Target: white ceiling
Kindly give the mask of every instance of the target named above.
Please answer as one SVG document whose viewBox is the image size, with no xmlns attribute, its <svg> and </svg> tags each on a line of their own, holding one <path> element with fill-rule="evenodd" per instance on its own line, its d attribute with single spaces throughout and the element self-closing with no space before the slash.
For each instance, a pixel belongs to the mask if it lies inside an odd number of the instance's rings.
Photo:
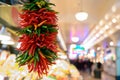
<svg viewBox="0 0 120 80">
<path fill-rule="evenodd" d="M 104 18 L 105 14 L 109 12 L 112 7 L 115 3 L 120 2 L 119 0 L 82 0 L 82 4 L 80 0 L 51 0 L 49 1 L 53 3 L 57 6 L 54 7 L 53 5 L 53 9 L 55 9 L 58 13 L 59 11 L 58 18 L 58 25 L 64 40 L 66 45 L 68 46 L 68 45 L 72 43 L 71 38 L 72 37 L 76 36 L 80 38 L 80 39 L 78 43 L 79 44 L 83 43 L 89 36 L 90 38 L 90 34 L 92 33 L 96 26 L 99 22 L 100 20 Z M 0 17 L 1 17 L 7 21 L 9 23 L 15 26 L 15 25 L 11 18 L 12 18 L 10 12 L 10 8 L 11 10 L 10 6 L 6 7 L 0 6 Z M 75 14 L 79 11 L 81 10 L 81 6 L 82 8 L 82 10 L 88 12 L 89 17 L 88 18 L 86 21 L 82 22 L 77 21 L 75 18 Z"/>
<path fill-rule="evenodd" d="M 59 21 L 58 19 L 60 29 L 64 40 L 65 40 L 65 43 L 68 44 L 72 43 L 71 41 L 71 37 L 78 36 L 80 39 L 79 43 L 82 43 L 88 36 L 90 32 L 94 29 L 95 25 L 97 25 L 101 18 L 102 19 L 106 13 L 110 10 L 112 6 L 116 1 L 117 0 L 82 0 L 82 4 L 80 0 L 63 0 L 65 1 L 61 0 L 49 0 L 57 5 L 55 6 L 57 7 L 53 7 L 55 10 L 59 12 L 58 17 Z M 82 5 L 82 10 L 88 12 L 89 17 L 88 18 L 86 21 L 82 22 L 80 22 L 76 20 L 74 15 L 79 11 L 81 10 L 81 3 Z"/>
<path fill-rule="evenodd" d="M 76 13 L 81 10 L 81 4 L 82 4 L 82 10 L 87 12 L 89 13 L 89 17 L 87 21 L 85 22 L 90 23 L 98 22 L 104 15 L 112 6 L 114 4 L 115 0 L 83 0 L 82 3 L 81 2 L 80 4 L 80 0 L 64 0 L 66 1 L 58 0 L 49 0 L 57 5 L 55 6 L 57 7 L 52 7 L 59 12 L 60 12 L 59 15 L 60 19 L 58 20 L 61 22 L 65 22 L 72 23 L 76 21 L 74 15 Z"/>
</svg>

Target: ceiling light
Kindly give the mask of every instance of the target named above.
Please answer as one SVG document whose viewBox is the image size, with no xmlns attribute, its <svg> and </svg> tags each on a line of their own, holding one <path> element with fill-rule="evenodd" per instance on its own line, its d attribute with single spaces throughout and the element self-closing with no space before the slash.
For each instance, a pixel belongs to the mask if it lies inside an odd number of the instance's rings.
<svg viewBox="0 0 120 80">
<path fill-rule="evenodd" d="M 76 44 L 71 44 L 70 46 L 71 48 L 75 48 L 76 46 Z"/>
<path fill-rule="evenodd" d="M 101 34 L 96 34 L 96 37 L 99 37 L 100 35 Z"/>
<path fill-rule="evenodd" d="M 112 18 L 112 22 L 115 23 L 118 21 L 114 18 L 113 20 Z"/>
<path fill-rule="evenodd" d="M 0 33 L 0 40 L 10 40 L 10 37 L 6 35 L 1 35 Z"/>
<path fill-rule="evenodd" d="M 78 42 L 79 40 L 79 38 L 77 37 L 72 37 L 72 41 L 74 42 Z"/>
<path fill-rule="evenodd" d="M 105 30 L 109 29 L 109 26 L 107 25 L 105 25 Z"/>
<path fill-rule="evenodd" d="M 75 14 L 76 19 L 80 21 L 83 21 L 87 19 L 88 17 L 88 13 L 84 12 L 79 12 Z"/>
<path fill-rule="evenodd" d="M 95 51 L 96 50 L 92 49 L 90 51 L 91 55 L 93 53 L 95 53 Z"/>
<path fill-rule="evenodd" d="M 75 18 L 79 21 L 83 21 L 87 19 L 88 17 L 88 13 L 82 10 L 83 6 L 83 1 L 81 0 L 80 1 L 79 3 L 81 4 L 77 5 L 81 8 L 80 11 L 75 14 Z"/>
<path fill-rule="evenodd" d="M 112 40 L 109 44 L 111 45 L 109 46 L 113 46 L 114 44 Z"/>
<path fill-rule="evenodd" d="M 91 39 L 95 40 L 96 38 L 96 36 Z"/>
<path fill-rule="evenodd" d="M 95 26 L 97 27 L 94 29 L 98 30 L 99 28 L 99 26 Z"/>
<path fill-rule="evenodd" d="M 5 27 L 3 25 L 0 31 L 0 40 L 10 40 L 11 39 L 10 35 L 11 34 L 7 32 Z"/>
<path fill-rule="evenodd" d="M 94 40 L 97 39 L 96 35 L 95 37 L 94 35 Z"/>
<path fill-rule="evenodd" d="M 113 32 L 113 30 L 111 30 L 110 29 L 109 34 L 112 34 Z"/>
<path fill-rule="evenodd" d="M 101 29 L 100 34 L 103 34 L 105 32 L 102 30 Z"/>
<path fill-rule="evenodd" d="M 102 27 L 103 24 L 103 21 L 102 19 L 99 23 Z"/>
<path fill-rule="evenodd" d="M 4 44 L 10 45 L 14 45 L 16 43 L 14 41 L 4 40 L 2 40 L 1 43 Z"/>
<path fill-rule="evenodd" d="M 100 47 L 97 47 L 97 50 L 100 50 Z"/>
<path fill-rule="evenodd" d="M 113 6 L 112 8 L 112 12 L 116 12 L 116 6 Z"/>
<path fill-rule="evenodd" d="M 21 44 L 21 42 L 18 42 L 16 46 L 16 48 L 20 48 Z"/>
<path fill-rule="evenodd" d="M 109 18 L 108 13 L 106 16 L 105 14 L 105 19 L 108 20 Z"/>
</svg>

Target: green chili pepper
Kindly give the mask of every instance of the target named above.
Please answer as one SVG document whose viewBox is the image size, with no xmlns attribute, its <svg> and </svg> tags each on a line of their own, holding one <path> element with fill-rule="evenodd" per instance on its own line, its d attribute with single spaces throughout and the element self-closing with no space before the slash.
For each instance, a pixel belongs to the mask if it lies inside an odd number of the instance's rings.
<svg viewBox="0 0 120 80">
<path fill-rule="evenodd" d="M 37 61 L 35 57 L 34 58 L 34 66 L 36 66 Z"/>
<path fill-rule="evenodd" d="M 32 3 L 30 7 L 29 6 L 29 10 L 33 10 L 31 9 L 37 4 Z"/>
<path fill-rule="evenodd" d="M 25 60 L 28 56 L 28 52 L 27 50 L 24 56 L 24 58 Z"/>
<path fill-rule="evenodd" d="M 39 60 L 39 55 L 37 50 L 35 53 L 35 57 L 38 62 Z"/>
<path fill-rule="evenodd" d="M 20 58 L 21 57 L 25 55 L 21 53 L 22 54 L 18 55 L 16 59 Z"/>
<path fill-rule="evenodd" d="M 41 5 L 45 6 L 44 5 L 46 4 L 45 1 L 40 1 Z"/>
<path fill-rule="evenodd" d="M 33 57 L 31 54 L 30 56 L 25 59 L 22 60 L 18 63 L 21 65 L 23 65 Z"/>
<path fill-rule="evenodd" d="M 40 37 L 40 33 L 41 31 L 42 30 L 38 29 L 38 34 Z"/>
<path fill-rule="evenodd" d="M 24 54 L 25 56 L 24 52 L 23 54 L 19 56 L 16 58 L 16 62 L 18 62 L 24 59 Z"/>
<path fill-rule="evenodd" d="M 31 33 L 32 31 L 28 28 L 27 27 L 27 32 Z"/>
</svg>

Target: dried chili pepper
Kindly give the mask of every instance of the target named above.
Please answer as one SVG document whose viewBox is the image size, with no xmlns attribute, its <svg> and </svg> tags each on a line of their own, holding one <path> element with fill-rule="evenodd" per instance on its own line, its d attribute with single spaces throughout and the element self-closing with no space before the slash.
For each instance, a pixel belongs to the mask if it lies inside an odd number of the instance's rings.
<svg viewBox="0 0 120 80">
<path fill-rule="evenodd" d="M 57 52 L 58 52 L 56 44 L 56 39 L 58 31 L 58 27 L 56 21 L 57 23 L 57 18 L 56 14 L 58 14 L 53 10 L 51 9 L 50 5 L 55 5 L 51 3 L 50 3 L 45 0 L 32 0 L 28 3 L 25 3 L 23 7 L 22 13 L 20 15 L 21 20 L 20 21 L 20 28 L 22 29 L 19 33 L 21 36 L 18 41 L 19 42 L 21 43 L 20 48 L 17 49 L 22 52 L 21 53 L 21 54 L 17 56 L 16 61 L 17 63 L 18 61 L 19 66 L 26 65 L 28 66 L 29 73 L 33 71 L 38 73 L 39 77 L 42 77 L 44 73 L 45 74 L 47 75 L 49 69 L 49 65 L 55 64 L 54 63 L 54 61 L 57 57 Z"/>
<path fill-rule="evenodd" d="M 47 20 L 45 24 L 49 24 L 56 25 L 57 17 L 55 14 L 57 13 L 53 12 L 46 11 L 48 10 L 44 8 L 43 8 L 43 10 L 38 11 L 40 12 L 34 11 L 30 11 L 28 10 L 21 14 L 20 13 L 20 17 L 22 20 L 20 22 L 21 28 L 28 27 L 26 26 L 38 24 L 42 22 L 43 21 Z"/>
</svg>

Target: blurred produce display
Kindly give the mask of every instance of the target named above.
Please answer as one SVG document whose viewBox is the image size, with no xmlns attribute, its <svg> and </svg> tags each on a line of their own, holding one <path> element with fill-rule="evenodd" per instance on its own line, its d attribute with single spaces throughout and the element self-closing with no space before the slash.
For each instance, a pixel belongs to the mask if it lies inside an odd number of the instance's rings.
<svg viewBox="0 0 120 80">
<path fill-rule="evenodd" d="M 47 76 L 45 74 L 42 79 L 39 79 L 38 74 L 34 72 L 30 73 L 29 74 L 28 68 L 27 66 L 23 66 L 21 67 L 16 63 L 15 62 L 16 55 L 14 54 L 12 54 L 8 51 L 3 50 L 0 54 L 0 80 L 82 80 L 82 77 L 79 72 L 75 66 L 69 63 L 70 62 L 65 59 L 66 58 L 61 58 L 61 55 L 64 55 L 65 57 L 65 54 L 59 53 L 59 57 L 56 61 L 55 60 L 56 64 L 53 64 L 51 67 L 50 65 L 50 69 L 49 72 Z"/>
</svg>

